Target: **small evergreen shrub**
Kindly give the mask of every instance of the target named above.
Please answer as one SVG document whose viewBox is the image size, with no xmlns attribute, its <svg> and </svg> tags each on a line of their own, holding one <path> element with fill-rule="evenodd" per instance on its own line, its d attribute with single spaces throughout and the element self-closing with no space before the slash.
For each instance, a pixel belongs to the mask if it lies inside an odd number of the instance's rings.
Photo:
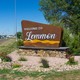
<svg viewBox="0 0 80 80">
<path fill-rule="evenodd" d="M 42 66 L 41 67 L 45 68 L 49 68 L 49 65 L 47 60 L 45 59 L 41 59 Z"/>
</svg>

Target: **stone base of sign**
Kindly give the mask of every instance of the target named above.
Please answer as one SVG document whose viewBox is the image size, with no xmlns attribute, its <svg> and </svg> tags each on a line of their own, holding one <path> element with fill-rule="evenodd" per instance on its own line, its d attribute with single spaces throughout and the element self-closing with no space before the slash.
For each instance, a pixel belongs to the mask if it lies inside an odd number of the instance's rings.
<svg viewBox="0 0 80 80">
<path fill-rule="evenodd" d="M 29 47 L 23 46 L 19 46 L 19 49 L 26 49 L 39 50 L 54 50 L 61 51 L 65 51 L 69 50 L 69 47 Z"/>
<path fill-rule="evenodd" d="M 40 48 L 36 47 L 38 48 L 30 47 L 21 46 L 19 47 L 20 49 L 18 51 L 19 54 L 25 56 L 23 55 L 30 56 L 34 56 L 47 57 L 55 57 L 66 58 L 66 54 L 68 49 L 70 49 L 68 47 L 64 47 L 54 48 L 42 48 L 38 47 Z"/>
</svg>

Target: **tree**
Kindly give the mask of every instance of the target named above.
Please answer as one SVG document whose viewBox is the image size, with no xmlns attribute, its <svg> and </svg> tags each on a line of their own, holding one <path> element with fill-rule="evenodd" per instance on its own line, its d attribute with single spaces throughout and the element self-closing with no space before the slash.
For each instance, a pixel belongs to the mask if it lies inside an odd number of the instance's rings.
<svg viewBox="0 0 80 80">
<path fill-rule="evenodd" d="M 17 38 L 20 39 L 22 38 L 22 32 L 17 32 Z"/>
<path fill-rule="evenodd" d="M 80 55 L 80 0 L 40 0 L 40 10 L 42 11 L 45 18 L 49 23 L 54 25 L 61 26 L 64 28 L 64 32 L 63 36 L 64 44 L 65 42 L 67 47 L 68 45 L 72 51 L 75 52 L 79 53 Z"/>
<path fill-rule="evenodd" d="M 64 27 L 71 29 L 70 30 L 73 34 L 77 34 L 77 36 L 80 31 L 80 25 L 79 27 L 80 23 L 79 20 L 80 22 L 80 0 L 40 0 L 40 9 L 43 13 L 45 18 L 49 23 L 54 24 L 55 24 L 55 20 L 57 23 L 64 23 Z"/>
</svg>

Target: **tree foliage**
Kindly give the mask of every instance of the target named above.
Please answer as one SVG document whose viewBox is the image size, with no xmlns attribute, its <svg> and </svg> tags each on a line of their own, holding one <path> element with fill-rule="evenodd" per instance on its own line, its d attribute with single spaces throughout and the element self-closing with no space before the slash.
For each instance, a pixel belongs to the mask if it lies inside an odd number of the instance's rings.
<svg viewBox="0 0 80 80">
<path fill-rule="evenodd" d="M 22 38 L 22 32 L 17 32 L 17 38 L 20 39 Z"/>
<path fill-rule="evenodd" d="M 64 28 L 64 32 L 63 39 L 65 42 L 67 47 L 68 45 L 72 50 L 73 52 L 80 53 L 80 0 L 40 0 L 40 10 L 42 11 L 45 18 L 49 23 L 57 26 L 62 26 Z"/>
<path fill-rule="evenodd" d="M 43 13 L 46 20 L 51 23 L 55 24 L 55 21 L 59 22 L 57 23 L 62 23 L 63 22 L 64 23 L 64 27 L 69 28 L 70 29 L 72 33 L 77 34 L 78 34 L 79 30 L 80 32 L 80 26 L 79 28 L 80 22 L 79 23 L 80 19 L 80 0 L 40 0 L 40 9 Z"/>
</svg>

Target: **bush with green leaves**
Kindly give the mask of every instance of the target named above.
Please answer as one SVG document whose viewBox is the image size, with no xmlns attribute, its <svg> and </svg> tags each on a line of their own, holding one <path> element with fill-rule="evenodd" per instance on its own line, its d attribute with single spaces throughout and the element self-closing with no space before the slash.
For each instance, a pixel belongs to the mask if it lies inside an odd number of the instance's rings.
<svg viewBox="0 0 80 80">
<path fill-rule="evenodd" d="M 69 62 L 68 60 L 67 64 L 72 65 L 77 65 L 78 63 L 78 62 L 74 60 L 74 56 L 70 56 L 72 57 L 69 57 Z"/>
<path fill-rule="evenodd" d="M 66 58 L 69 59 L 73 54 L 72 50 L 70 49 L 68 49 L 66 54 Z"/>
<path fill-rule="evenodd" d="M 73 47 L 74 55 L 79 55 L 80 57 L 80 47 L 76 49 L 74 48 Z"/>
<path fill-rule="evenodd" d="M 71 51 L 72 49 L 72 53 L 78 55 L 80 55 L 80 33 L 79 35 L 75 35 L 70 32 L 69 30 L 65 29 L 64 28 L 63 40 L 66 45 L 64 45 L 70 48 Z M 62 44 L 62 46 L 63 46 L 63 45 Z"/>
<path fill-rule="evenodd" d="M 20 38 L 17 42 L 17 46 L 23 46 L 23 40 L 21 39 Z"/>
<path fill-rule="evenodd" d="M 2 61 L 7 62 L 11 62 L 12 61 L 11 58 L 10 58 L 5 54 L 7 53 L 0 53 L 0 57 Z"/>
<path fill-rule="evenodd" d="M 72 49 L 75 55 L 76 52 L 76 55 L 80 55 L 80 44 L 79 35 L 75 35 L 73 40 L 72 43 Z"/>
<path fill-rule="evenodd" d="M 22 39 L 22 32 L 17 32 L 16 35 L 17 33 L 17 38 L 20 39 Z"/>
<path fill-rule="evenodd" d="M 74 57 L 72 55 L 69 59 L 70 64 L 71 63 L 75 62 L 74 59 Z"/>
</svg>

